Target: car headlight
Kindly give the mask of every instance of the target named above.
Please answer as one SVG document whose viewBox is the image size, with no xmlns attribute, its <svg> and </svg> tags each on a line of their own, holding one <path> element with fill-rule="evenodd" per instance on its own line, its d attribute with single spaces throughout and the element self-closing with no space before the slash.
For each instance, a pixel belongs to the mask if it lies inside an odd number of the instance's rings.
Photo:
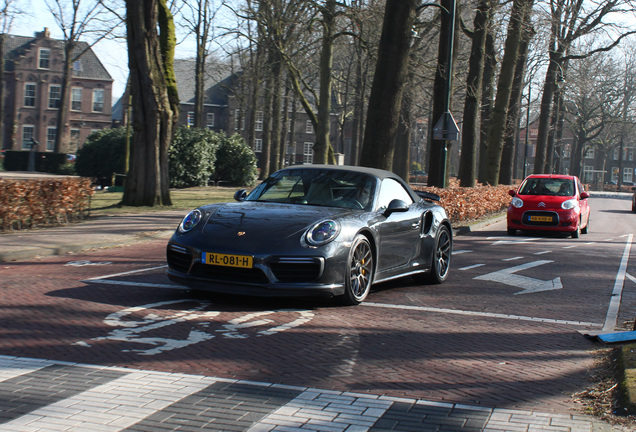
<svg viewBox="0 0 636 432">
<path fill-rule="evenodd" d="M 511 205 L 516 208 L 521 208 L 523 205 L 523 200 L 517 197 L 513 197 L 512 202 L 511 200 Z"/>
<path fill-rule="evenodd" d="M 331 241 L 336 238 L 340 231 L 340 225 L 336 221 L 330 220 L 326 220 L 320 222 L 316 224 L 308 231 L 306 235 L 307 243 L 314 246 L 318 246 L 323 245 Z"/>
<path fill-rule="evenodd" d="M 188 213 L 183 219 L 180 224 L 178 228 L 181 233 L 186 233 L 190 231 L 199 223 L 202 218 L 202 213 L 198 208 Z"/>
<path fill-rule="evenodd" d="M 565 200 L 561 205 L 561 207 L 566 210 L 569 210 L 577 208 L 579 205 L 577 200 L 575 199 Z"/>
</svg>

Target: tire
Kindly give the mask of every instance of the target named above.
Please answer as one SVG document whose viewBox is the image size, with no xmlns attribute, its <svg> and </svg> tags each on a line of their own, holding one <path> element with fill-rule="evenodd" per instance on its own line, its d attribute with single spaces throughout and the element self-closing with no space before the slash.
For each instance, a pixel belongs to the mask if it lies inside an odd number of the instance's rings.
<svg viewBox="0 0 636 432">
<path fill-rule="evenodd" d="M 512 228 L 507 228 L 507 234 L 510 236 L 515 236 L 517 231 L 516 229 Z"/>
<path fill-rule="evenodd" d="M 340 298 L 340 303 L 344 305 L 356 305 L 361 303 L 367 296 L 373 281 L 374 271 L 374 266 L 373 253 L 368 239 L 363 235 L 358 235 L 355 238 L 350 249 L 345 271 L 345 292 Z"/>
<path fill-rule="evenodd" d="M 450 268 L 452 249 L 452 240 L 449 229 L 446 225 L 441 225 L 438 231 L 435 241 L 435 245 L 430 273 L 428 275 L 428 282 L 434 284 L 441 284 L 446 280 L 449 274 Z"/>
<path fill-rule="evenodd" d="M 579 221 L 579 223 L 576 228 L 575 231 L 572 232 L 571 235 L 572 238 L 578 238 L 580 237 L 581 229 L 581 221 Z"/>
<path fill-rule="evenodd" d="M 581 229 L 581 233 L 584 234 L 588 234 L 589 230 L 589 223 L 590 225 L 589 214 L 588 216 L 587 222 L 585 226 L 585 227 Z"/>
</svg>

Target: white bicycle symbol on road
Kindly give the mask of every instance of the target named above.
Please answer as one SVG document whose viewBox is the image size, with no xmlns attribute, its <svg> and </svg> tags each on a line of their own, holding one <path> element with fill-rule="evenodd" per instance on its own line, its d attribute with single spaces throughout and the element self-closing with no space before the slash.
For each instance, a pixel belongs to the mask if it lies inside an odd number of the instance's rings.
<svg viewBox="0 0 636 432">
<path fill-rule="evenodd" d="M 220 311 L 210 311 L 204 310 L 212 304 L 195 300 L 171 300 L 127 308 L 109 315 L 104 319 L 104 323 L 115 328 L 105 336 L 93 338 L 88 342 L 82 341 L 76 342 L 75 345 L 90 347 L 90 341 L 101 341 L 106 340 L 148 345 L 148 349 L 125 349 L 124 352 L 135 352 L 141 355 L 155 355 L 163 352 L 181 348 L 212 339 L 218 336 L 223 338 L 244 339 L 255 333 L 256 337 L 273 335 L 297 327 L 310 321 L 315 316 L 311 310 L 282 309 L 249 313 L 223 322 Z M 184 340 L 167 337 L 148 336 L 149 331 L 155 333 L 159 329 L 179 324 L 188 321 L 195 323 Z M 197 302 L 197 306 L 188 310 L 178 309 L 161 309 L 162 314 L 157 313 L 159 308 L 189 302 Z M 216 330 L 211 330 L 212 323 L 217 325 Z M 248 333 L 247 329 L 257 330 Z"/>
</svg>

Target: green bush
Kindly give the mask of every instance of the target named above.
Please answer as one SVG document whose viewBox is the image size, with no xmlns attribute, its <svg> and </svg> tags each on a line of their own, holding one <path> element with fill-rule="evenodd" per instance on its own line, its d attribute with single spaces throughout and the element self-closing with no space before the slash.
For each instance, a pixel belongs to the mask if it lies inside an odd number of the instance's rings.
<svg viewBox="0 0 636 432">
<path fill-rule="evenodd" d="M 215 133 L 207 129 L 201 128 L 196 128 L 180 127 L 176 132 L 169 153 L 169 167 L 170 187 L 180 188 L 207 185 L 208 181 L 211 176 L 214 169 L 215 157 L 215 151 L 219 144 L 221 138 L 220 134 Z"/>
<path fill-rule="evenodd" d="M 215 178 L 223 181 L 233 186 L 253 186 L 255 182 L 257 171 L 256 163 L 257 159 L 253 151 L 244 141 L 239 135 L 236 134 L 228 138 L 224 135 L 216 154 Z"/>
<path fill-rule="evenodd" d="M 85 144 L 78 150 L 75 165 L 75 171 L 79 176 L 96 178 L 102 186 L 111 185 L 113 174 L 118 173 L 123 174 L 125 170 L 126 134 L 125 128 L 118 128 L 114 129 L 106 129 L 94 132 L 89 136 Z"/>
</svg>

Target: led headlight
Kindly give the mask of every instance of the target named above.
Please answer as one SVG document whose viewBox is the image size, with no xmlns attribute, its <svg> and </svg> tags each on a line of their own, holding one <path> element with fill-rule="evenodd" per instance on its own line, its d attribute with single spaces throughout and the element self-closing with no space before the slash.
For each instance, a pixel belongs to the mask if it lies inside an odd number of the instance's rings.
<svg viewBox="0 0 636 432">
<path fill-rule="evenodd" d="M 316 224 L 308 231 L 306 235 L 307 243 L 314 246 L 318 246 L 323 245 L 331 241 L 336 238 L 340 231 L 340 226 L 336 221 L 330 220 L 326 220 L 320 222 Z"/>
<path fill-rule="evenodd" d="M 571 200 L 567 200 L 562 203 L 561 206 L 563 209 L 568 210 L 573 209 L 578 207 L 578 201 L 575 199 L 569 199 Z"/>
<path fill-rule="evenodd" d="M 523 205 L 523 200 L 517 197 L 513 197 L 512 202 L 511 200 L 511 205 L 516 208 L 521 208 Z"/>
<path fill-rule="evenodd" d="M 190 231 L 199 223 L 202 218 L 202 213 L 198 208 L 188 213 L 183 219 L 180 224 L 178 229 L 182 233 L 186 233 Z"/>
</svg>

